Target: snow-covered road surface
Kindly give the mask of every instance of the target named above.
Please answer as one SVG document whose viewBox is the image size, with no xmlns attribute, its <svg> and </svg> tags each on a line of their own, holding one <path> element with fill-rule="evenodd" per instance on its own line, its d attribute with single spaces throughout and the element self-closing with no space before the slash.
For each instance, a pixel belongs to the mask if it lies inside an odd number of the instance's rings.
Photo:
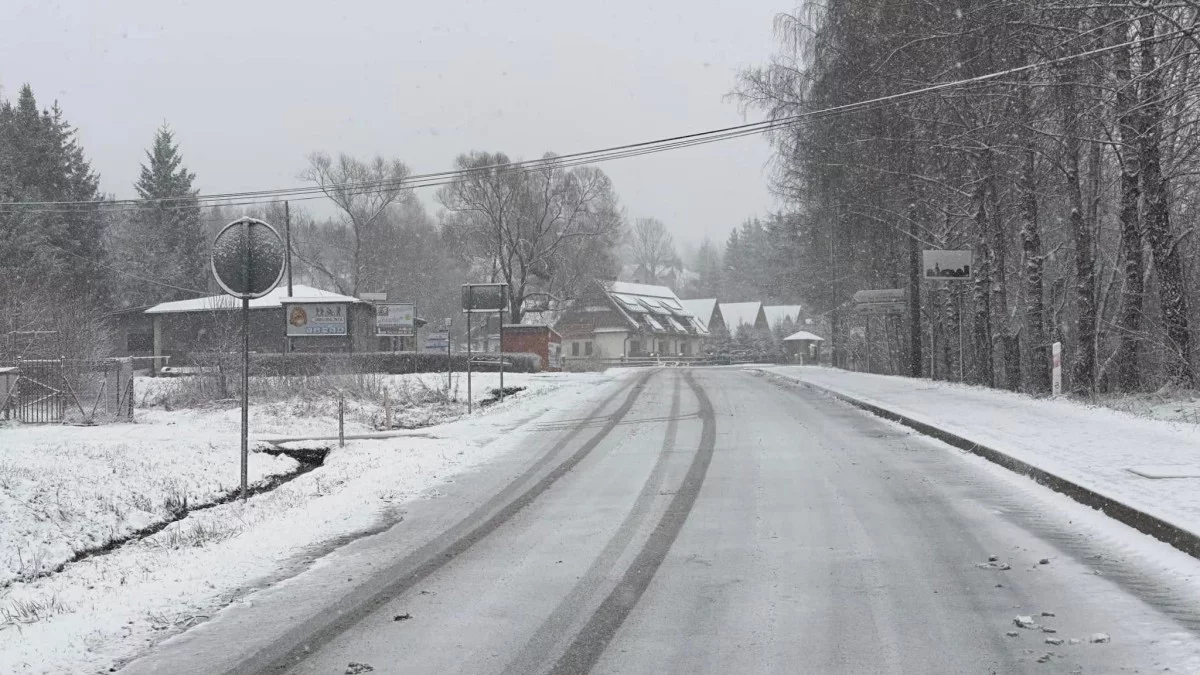
<svg viewBox="0 0 1200 675">
<path fill-rule="evenodd" d="M 413 504 L 403 525 L 324 557 L 308 571 L 177 637 L 128 669 L 129 673 L 228 672 L 345 673 L 371 667 L 375 673 L 784 673 L 1147 672 L 1200 670 L 1200 562 L 1016 475 L 820 395 L 735 369 L 658 370 L 623 376 L 624 385 L 599 403 L 575 404 L 517 451 L 451 485 L 441 499 Z"/>
<path fill-rule="evenodd" d="M 768 372 L 825 388 L 965 438 L 1200 536 L 1200 491 L 1195 480 L 1154 480 L 1159 476 L 1183 476 L 1200 471 L 1200 425 L 1151 419 L 1068 400 L 1037 399 L 1021 394 L 974 386 L 854 372 L 822 367 L 784 366 L 762 368 Z"/>
</svg>

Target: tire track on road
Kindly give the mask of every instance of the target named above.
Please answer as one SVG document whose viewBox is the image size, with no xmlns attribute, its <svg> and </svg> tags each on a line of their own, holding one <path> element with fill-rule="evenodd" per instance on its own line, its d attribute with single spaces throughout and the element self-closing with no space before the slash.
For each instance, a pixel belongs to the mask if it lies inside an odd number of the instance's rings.
<svg viewBox="0 0 1200 675">
<path fill-rule="evenodd" d="M 667 507 L 663 516 L 623 576 L 549 671 L 555 675 L 574 675 L 589 672 L 599 659 L 622 624 L 636 605 L 668 553 L 693 507 L 703 484 L 715 449 L 715 415 L 713 405 L 701 386 L 696 383 L 692 370 L 687 370 L 683 377 L 700 402 L 700 415 L 703 424 L 699 448 L 678 490 Z"/>
<path fill-rule="evenodd" d="M 540 625 L 527 643 L 504 671 L 504 675 L 523 675 L 543 670 L 554 654 L 556 647 L 565 641 L 587 607 L 589 599 L 598 594 L 605 587 L 605 580 L 629 545 L 634 536 L 650 515 L 667 473 L 667 464 L 675 445 L 680 418 L 681 392 L 681 379 L 676 370 L 673 377 L 674 383 L 669 417 L 652 419 L 669 421 L 657 461 L 648 475 L 629 512 L 596 558 L 554 610 Z"/>
<path fill-rule="evenodd" d="M 630 410 L 650 378 L 659 371 L 655 370 L 639 376 L 630 389 L 622 388 L 610 395 L 595 408 L 601 411 L 623 392 L 629 391 L 621 406 L 610 415 L 604 425 L 576 451 L 523 491 L 522 487 L 536 476 L 573 440 L 589 425 L 587 421 L 582 422 L 557 442 L 528 469 L 502 490 L 453 527 L 377 576 L 388 580 L 381 586 L 365 587 L 349 595 L 333 613 L 332 617 L 327 614 L 310 619 L 293 630 L 273 648 L 266 649 L 226 671 L 229 675 L 244 673 L 283 673 L 387 602 L 404 593 L 497 529 L 544 492 L 555 482 L 589 455 L 608 435 Z"/>
</svg>

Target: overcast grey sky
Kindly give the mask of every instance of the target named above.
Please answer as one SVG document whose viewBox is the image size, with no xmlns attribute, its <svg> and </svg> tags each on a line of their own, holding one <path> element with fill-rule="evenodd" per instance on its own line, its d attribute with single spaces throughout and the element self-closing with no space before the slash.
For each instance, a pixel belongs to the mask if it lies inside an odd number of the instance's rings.
<svg viewBox="0 0 1200 675">
<path fill-rule="evenodd" d="M 703 0 L 574 2 L 565 0 L 410 2 L 351 0 L 230 1 L 121 0 L 62 2 L 21 0 L 3 11 L 4 39 L 0 41 L 0 89 L 10 99 L 28 81 L 44 106 L 57 99 L 74 125 L 107 193 L 128 198 L 156 126 L 169 122 L 202 192 L 225 192 L 294 186 L 311 150 L 397 157 L 420 173 L 449 169 L 455 155 L 472 149 L 507 152 L 512 157 L 533 158 L 547 151 L 569 153 L 746 122 L 733 102 L 723 100 L 739 69 L 763 62 L 772 51 L 772 16 L 791 7 L 789 0 Z M 680 240 L 721 239 L 746 217 L 763 214 L 774 205 L 766 187 L 767 143 L 753 137 L 602 164 L 613 180 L 630 218 L 653 216 L 665 221 Z M 422 195 L 433 210 L 432 193 Z"/>
</svg>

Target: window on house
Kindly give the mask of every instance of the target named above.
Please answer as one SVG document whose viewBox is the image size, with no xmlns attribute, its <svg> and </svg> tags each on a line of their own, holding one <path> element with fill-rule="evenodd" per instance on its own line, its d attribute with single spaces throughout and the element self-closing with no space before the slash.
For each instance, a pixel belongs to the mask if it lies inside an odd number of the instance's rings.
<svg viewBox="0 0 1200 675">
<path fill-rule="evenodd" d="M 658 340 L 658 354 L 668 354 L 668 342 L 664 340 Z"/>
<path fill-rule="evenodd" d="M 640 353 L 641 349 L 640 341 L 634 340 L 629 342 L 629 355 L 637 355 Z"/>
<path fill-rule="evenodd" d="M 590 341 L 584 343 L 585 349 L 585 355 L 590 356 L 593 354 L 593 343 Z"/>
<path fill-rule="evenodd" d="M 680 354 L 684 356 L 691 356 L 691 344 L 687 342 L 683 342 L 680 346 Z"/>
<path fill-rule="evenodd" d="M 574 342 L 573 340 L 572 345 L 572 356 L 579 356 L 580 352 L 579 347 L 579 342 Z"/>
</svg>

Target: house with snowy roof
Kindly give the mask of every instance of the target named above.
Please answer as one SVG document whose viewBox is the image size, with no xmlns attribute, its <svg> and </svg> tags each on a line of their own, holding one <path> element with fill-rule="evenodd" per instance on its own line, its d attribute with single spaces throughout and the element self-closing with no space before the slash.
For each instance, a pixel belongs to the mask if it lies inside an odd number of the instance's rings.
<svg viewBox="0 0 1200 675">
<path fill-rule="evenodd" d="M 375 332 L 375 311 L 372 305 L 360 299 L 296 283 L 290 297 L 285 286 L 278 287 L 263 297 L 250 300 L 250 351 L 263 353 L 300 352 L 348 353 L 378 351 L 380 342 Z M 237 351 L 241 346 L 241 301 L 225 294 L 191 299 L 161 303 L 144 310 L 144 314 L 152 319 L 152 337 L 150 344 L 156 364 L 187 364 L 190 354 Z"/>
<path fill-rule="evenodd" d="M 563 311 L 554 328 L 562 338 L 563 355 L 568 358 L 620 358 L 628 356 L 692 356 L 701 353 L 701 343 L 709 334 L 708 328 L 685 308 L 674 292 L 664 286 L 615 281 L 597 281 Z"/>
<path fill-rule="evenodd" d="M 802 317 L 802 306 L 798 305 L 764 305 L 763 311 L 769 326 L 774 330 L 778 325 L 790 322 L 793 324 L 797 324 L 801 323 Z"/>
<path fill-rule="evenodd" d="M 727 303 L 719 303 L 719 307 L 727 329 L 731 335 L 735 335 L 740 325 L 747 325 L 758 331 L 768 331 L 770 327 L 761 302 L 753 302 Z"/>
<path fill-rule="evenodd" d="M 717 298 L 681 300 L 682 305 L 686 311 L 696 317 L 708 330 L 709 334 L 717 334 L 725 329 L 725 324 Z"/>
</svg>

